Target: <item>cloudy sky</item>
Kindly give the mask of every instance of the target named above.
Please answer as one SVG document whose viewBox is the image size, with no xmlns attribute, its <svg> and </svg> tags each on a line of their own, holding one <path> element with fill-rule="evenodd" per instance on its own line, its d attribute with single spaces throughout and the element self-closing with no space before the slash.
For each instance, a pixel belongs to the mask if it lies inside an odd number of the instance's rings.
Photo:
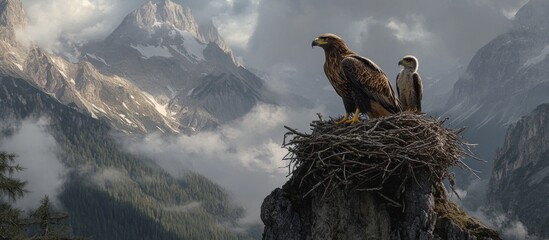
<svg viewBox="0 0 549 240">
<path fill-rule="evenodd" d="M 318 104 L 327 106 L 328 111 L 335 113 L 341 108 L 339 100 L 329 85 L 322 71 L 323 54 L 321 49 L 311 49 L 310 43 L 319 34 L 329 32 L 338 34 L 357 52 L 372 59 L 385 70 L 392 80 L 400 70 L 396 64 L 403 55 L 413 54 L 420 58 L 420 72 L 427 87 L 441 78 L 446 91 L 456 79 L 455 71 L 458 67 L 462 69 L 477 50 L 496 36 L 509 28 L 514 14 L 527 0 L 389 0 L 381 1 L 345 0 L 341 1 L 315 0 L 279 0 L 275 1 L 257 0 L 173 0 L 191 8 L 197 20 L 212 19 L 237 55 L 241 57 L 247 66 L 261 73 L 268 74 L 269 84 L 282 91 L 293 90 Z M 68 41 L 79 43 L 101 40 L 117 27 L 125 15 L 142 4 L 147 0 L 22 0 L 30 21 L 29 28 L 30 37 L 44 47 L 55 51 L 63 48 L 61 43 Z M 426 92 L 427 102 L 434 93 Z"/>
<path fill-rule="evenodd" d="M 246 66 L 260 74 L 274 90 L 282 92 L 293 92 L 308 98 L 313 104 L 312 109 L 299 109 L 259 105 L 240 122 L 225 126 L 217 133 L 202 133 L 193 137 L 181 136 L 166 142 L 157 136 L 152 136 L 129 147 L 154 155 L 162 152 L 166 161 L 184 158 L 186 166 L 203 174 L 219 183 L 240 197 L 239 201 L 251 209 L 251 214 L 258 217 L 258 206 L 262 198 L 273 188 L 283 182 L 285 173 L 277 168 L 283 165 L 280 160 L 285 152 L 280 146 L 284 123 L 304 129 L 317 112 L 322 112 L 326 115 L 341 114 L 342 104 L 326 79 L 322 70 L 323 52 L 320 48 L 311 49 L 311 42 L 317 35 L 328 32 L 340 35 L 355 52 L 371 58 L 383 68 L 390 78 L 394 79 L 399 70 L 396 63 L 403 55 L 414 54 L 420 59 L 420 72 L 426 87 L 439 80 L 439 86 L 429 91 L 449 91 L 459 72 L 479 48 L 510 28 L 514 14 L 527 0 L 347 0 L 210 0 L 175 0 L 192 9 L 196 19 L 212 19 L 237 56 L 241 57 Z M 28 36 L 43 47 L 55 51 L 62 51 L 66 42 L 81 44 L 91 41 L 100 41 L 116 28 L 125 15 L 141 5 L 146 0 L 22 0 L 29 19 Z M 425 92 L 424 97 L 429 100 L 433 92 Z"/>
</svg>

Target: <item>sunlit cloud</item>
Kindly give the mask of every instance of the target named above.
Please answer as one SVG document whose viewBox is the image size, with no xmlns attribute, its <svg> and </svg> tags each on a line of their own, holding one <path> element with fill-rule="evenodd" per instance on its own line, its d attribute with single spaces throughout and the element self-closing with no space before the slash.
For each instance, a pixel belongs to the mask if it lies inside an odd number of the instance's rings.
<svg viewBox="0 0 549 240">
<path fill-rule="evenodd" d="M 190 170 L 201 174 L 228 190 L 238 204 L 244 206 L 247 211 L 247 217 L 242 221 L 248 223 L 259 222 L 260 206 L 266 196 L 274 189 L 281 186 L 287 179 L 288 170 L 286 167 L 287 163 L 282 160 L 288 151 L 282 147 L 283 136 L 286 131 L 283 125 L 288 125 L 306 131 L 310 121 L 315 118 L 317 112 L 323 112 L 323 109 L 297 109 L 265 104 L 258 104 L 251 112 L 214 132 L 210 131 L 201 132 L 195 135 L 182 135 L 167 139 L 159 135 L 150 135 L 140 142 L 125 141 L 130 151 L 142 153 L 156 160 L 159 165 L 175 176 L 181 176 Z"/>
</svg>

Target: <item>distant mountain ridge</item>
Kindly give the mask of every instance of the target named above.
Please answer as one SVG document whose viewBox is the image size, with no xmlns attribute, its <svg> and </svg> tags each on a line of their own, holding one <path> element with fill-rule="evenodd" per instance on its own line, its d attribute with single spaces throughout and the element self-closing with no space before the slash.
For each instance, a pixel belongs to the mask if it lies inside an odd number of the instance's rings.
<svg viewBox="0 0 549 240">
<path fill-rule="evenodd" d="M 457 127 L 465 127 L 464 137 L 471 142 L 480 145 L 474 149 L 476 156 L 488 162 L 469 161 L 471 167 L 480 171 L 481 178 L 489 178 L 492 170 L 496 149 L 502 145 L 507 128 L 523 116 L 528 114 L 540 104 L 549 102 L 549 37 L 549 32 L 545 31 L 545 26 L 540 26 L 549 21 L 549 4 L 544 0 L 531 0 L 519 9 L 508 31 L 498 36 L 477 51 L 465 70 L 453 87 L 453 91 L 447 103 L 443 115 L 449 118 L 449 123 Z M 467 179 L 468 175 L 462 178 Z"/>
<path fill-rule="evenodd" d="M 480 127 L 490 124 L 503 126 L 517 121 L 520 117 L 527 114 L 541 103 L 549 102 L 549 49 L 549 34 L 546 23 L 549 22 L 549 3 L 544 0 L 531 0 L 518 11 L 514 20 L 512 30 L 497 37 L 478 51 L 471 61 L 466 71 L 455 84 L 453 93 L 447 104 L 448 113 L 455 122 L 467 122 L 476 123 L 471 127 Z"/>
</svg>

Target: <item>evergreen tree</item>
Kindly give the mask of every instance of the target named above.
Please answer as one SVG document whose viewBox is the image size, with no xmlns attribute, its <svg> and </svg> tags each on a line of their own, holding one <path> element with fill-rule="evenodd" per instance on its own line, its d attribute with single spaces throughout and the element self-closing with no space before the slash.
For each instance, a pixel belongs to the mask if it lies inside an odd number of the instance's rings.
<svg viewBox="0 0 549 240">
<path fill-rule="evenodd" d="M 51 204 L 47 195 L 41 200 L 41 204 L 35 211 L 30 214 L 29 218 L 23 220 L 21 210 L 12 207 L 7 201 L 14 201 L 23 196 L 26 191 L 24 190 L 25 182 L 11 177 L 14 172 L 23 171 L 22 167 L 14 163 L 15 155 L 2 152 L 0 152 L 0 240 L 27 239 L 41 239 L 39 240 L 54 239 L 58 240 L 67 239 L 80 239 L 78 238 L 70 237 L 70 229 L 62 222 L 69 217 L 68 214 L 56 211 Z"/>
<path fill-rule="evenodd" d="M 75 239 L 70 237 L 70 230 L 65 224 L 64 226 L 64 222 L 69 216 L 65 213 L 56 211 L 52 205 L 47 195 L 40 201 L 40 205 L 35 211 L 31 213 L 29 219 L 27 219 L 26 224 L 30 225 L 29 230 L 31 240 L 32 239 Z"/>
<path fill-rule="evenodd" d="M 15 155 L 2 152 L 0 152 L 0 239 L 23 239 L 24 230 L 21 223 L 21 211 L 12 207 L 5 201 L 11 200 L 15 200 L 20 197 L 22 197 L 25 192 L 23 188 L 26 182 L 11 178 L 12 174 L 17 171 L 21 171 L 23 169 L 18 165 L 14 164 Z"/>
</svg>

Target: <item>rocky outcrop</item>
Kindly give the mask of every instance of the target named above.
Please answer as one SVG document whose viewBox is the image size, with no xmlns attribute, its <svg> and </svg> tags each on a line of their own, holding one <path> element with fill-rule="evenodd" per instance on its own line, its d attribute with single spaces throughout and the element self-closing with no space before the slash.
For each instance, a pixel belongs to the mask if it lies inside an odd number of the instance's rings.
<svg viewBox="0 0 549 240">
<path fill-rule="evenodd" d="M 335 124 L 331 121 L 316 121 L 311 124 L 313 131 L 310 135 L 291 130 L 286 136 L 296 135 L 286 146 L 290 153 L 286 158 L 290 163 L 292 178 L 281 188 L 276 189 L 264 200 L 261 210 L 261 218 L 265 226 L 263 236 L 263 240 L 350 239 L 376 239 L 409 240 L 453 239 L 462 240 L 485 239 L 501 239 L 497 233 L 466 214 L 463 210 L 450 200 L 442 179 L 447 176 L 449 167 L 460 164 L 460 144 L 453 130 L 441 127 L 441 123 L 411 114 L 400 114 L 386 118 L 370 120 L 353 126 L 343 126 Z"/>
<path fill-rule="evenodd" d="M 265 200 L 262 206 L 261 217 L 265 225 L 263 239 L 268 240 L 340 239 L 392 239 L 397 240 L 414 239 L 454 239 L 458 240 L 481 239 L 500 239 L 497 233 L 471 218 L 456 205 L 447 198 L 447 193 L 441 183 L 432 183 L 423 178 L 420 184 L 412 183 L 403 195 L 404 209 L 394 206 L 380 194 L 369 192 L 353 192 L 339 191 L 329 200 L 321 200 L 322 193 L 315 193 L 305 198 L 301 198 L 302 192 L 299 187 L 299 181 L 293 178 L 281 188 L 275 189 Z"/>
<path fill-rule="evenodd" d="M 512 221 L 519 220 L 527 229 L 529 234 L 535 235 L 545 239 L 549 238 L 549 230 L 546 225 L 549 221 L 547 198 L 549 200 L 549 191 L 547 187 L 549 183 L 549 104 L 544 104 L 539 106 L 529 115 L 525 117 L 509 128 L 503 147 L 499 150 L 495 160 L 495 164 L 489 184 L 488 201 L 492 211 L 503 213 Z"/>
</svg>

